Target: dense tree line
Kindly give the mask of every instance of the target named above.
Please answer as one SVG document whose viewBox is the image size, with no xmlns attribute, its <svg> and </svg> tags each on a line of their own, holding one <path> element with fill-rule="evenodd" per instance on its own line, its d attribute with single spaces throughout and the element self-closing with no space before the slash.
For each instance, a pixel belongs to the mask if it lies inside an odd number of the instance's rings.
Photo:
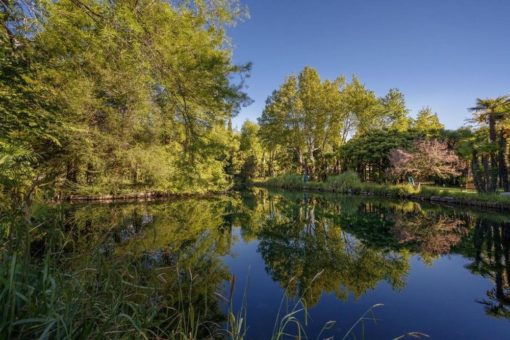
<svg viewBox="0 0 510 340">
<path fill-rule="evenodd" d="M 232 136 L 228 122 L 248 98 L 242 91 L 242 82 L 232 83 L 233 75 L 240 79 L 249 69 L 249 65 L 233 65 L 224 26 L 233 23 L 242 15 L 242 9 L 235 1 L 166 1 L 124 0 L 115 2 L 90 0 L 36 1 L 7 0 L 0 3 L 0 168 L 1 185 L 5 192 L 29 198 L 32 189 L 46 185 L 54 196 L 63 192 L 111 193 L 148 188 L 169 191 L 197 191 L 225 189 L 231 181 L 224 168 L 228 165 Z"/>
<path fill-rule="evenodd" d="M 475 107 L 471 108 L 473 112 L 473 122 L 477 128 L 475 133 L 469 142 L 471 153 L 470 158 L 474 181 L 475 185 L 480 192 L 495 192 L 499 186 L 505 191 L 510 191 L 508 163 L 509 159 L 508 154 L 508 142 L 507 144 L 510 120 L 510 97 L 504 96 L 492 99 L 478 99 Z"/>
<path fill-rule="evenodd" d="M 0 2 L 0 184 L 2 193 L 28 202 L 39 187 L 51 198 L 76 193 L 97 194 L 145 191 L 195 192 L 227 189 L 236 180 L 244 184 L 254 178 L 293 172 L 318 180 L 352 169 L 364 180 L 381 182 L 402 180 L 410 175 L 457 184 L 471 177 L 479 191 L 493 192 L 500 188 L 508 191 L 508 97 L 479 100 L 473 110 L 473 127 L 447 132 L 435 113 L 428 106 L 420 110 L 415 118 L 410 117 L 403 93 L 393 88 L 380 98 L 356 77 L 325 80 L 312 67 L 306 67 L 297 75 L 290 75 L 269 97 L 257 123 L 247 121 L 239 132 L 232 129 L 232 118 L 249 99 L 243 91 L 243 81 L 250 65 L 233 65 L 225 27 L 243 16 L 243 9 L 234 0 L 156 1 L 135 1 L 103 2 L 95 0 L 65 0 L 56 2 L 11 0 Z M 435 153 L 435 162 L 441 170 L 452 151 L 460 159 L 448 161 L 454 168 L 442 173 L 419 171 L 404 166 L 427 164 L 420 157 L 420 145 L 444 145 L 444 152 Z M 390 156 L 399 150 L 401 155 L 413 155 L 413 162 L 394 164 Z"/>
<path fill-rule="evenodd" d="M 268 99 L 264 110 L 259 120 L 260 129 L 258 135 L 262 149 L 257 159 L 259 166 L 253 166 L 260 176 L 272 176 L 282 173 L 295 172 L 310 178 L 320 180 L 347 170 L 355 170 L 364 181 L 391 182 L 406 180 L 410 175 L 421 181 L 434 181 L 438 183 L 459 185 L 472 181 L 479 192 L 494 192 L 499 188 L 509 192 L 508 167 L 509 158 L 507 138 L 510 113 L 510 99 L 506 96 L 493 99 L 478 99 L 476 107 L 470 109 L 473 113 L 472 125 L 453 131 L 446 130 L 430 107 L 424 107 L 415 118 L 410 117 L 404 96 L 398 89 L 391 89 L 384 97 L 378 97 L 354 76 L 350 82 L 342 76 L 333 81 L 321 79 L 317 71 L 306 66 L 297 76 L 291 74 L 284 82 Z"/>
<path fill-rule="evenodd" d="M 259 119 L 260 131 L 258 135 L 264 150 L 261 161 L 265 164 L 264 175 L 272 176 L 276 173 L 292 171 L 307 174 L 310 178 L 318 179 L 350 169 L 355 169 L 364 180 L 384 180 L 389 164 L 388 154 L 392 149 L 408 146 L 413 140 L 439 135 L 444 129 L 436 114 L 428 107 L 422 108 L 415 119 L 410 117 L 403 93 L 396 89 L 390 89 L 385 96 L 379 97 L 354 76 L 349 83 L 343 75 L 333 81 L 327 80 L 322 81 L 316 70 L 306 66 L 298 76 L 291 75 L 285 81 L 268 99 L 264 111 Z"/>
</svg>

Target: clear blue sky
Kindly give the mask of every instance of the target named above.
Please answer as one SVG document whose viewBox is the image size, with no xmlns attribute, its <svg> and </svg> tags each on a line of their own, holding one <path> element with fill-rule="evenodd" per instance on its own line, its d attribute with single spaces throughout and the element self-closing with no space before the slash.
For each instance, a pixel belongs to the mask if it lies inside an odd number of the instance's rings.
<svg viewBox="0 0 510 340">
<path fill-rule="evenodd" d="M 251 18 L 228 30 L 234 45 L 234 61 L 238 63 L 253 62 L 251 76 L 247 81 L 247 92 L 255 102 L 243 110 L 234 121 L 234 126 L 240 127 L 245 119 L 255 120 L 260 114 L 268 95 L 282 83 L 286 75 L 299 72 L 306 65 L 316 67 L 323 78 L 333 79 L 340 74 L 348 76 L 355 74 L 371 89 L 381 96 L 394 87 L 399 88 L 406 96 L 407 103 L 414 116 L 421 107 L 428 105 L 437 113 L 447 128 L 456 128 L 463 125 L 469 114 L 466 109 L 473 105 L 476 97 L 493 97 L 510 93 L 510 0 L 244 0 L 243 4 L 248 6 Z"/>
</svg>

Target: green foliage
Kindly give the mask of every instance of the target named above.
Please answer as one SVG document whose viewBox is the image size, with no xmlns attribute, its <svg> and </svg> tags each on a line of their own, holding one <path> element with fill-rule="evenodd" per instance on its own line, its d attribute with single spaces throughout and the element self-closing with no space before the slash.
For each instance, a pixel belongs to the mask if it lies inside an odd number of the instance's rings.
<svg viewBox="0 0 510 340">
<path fill-rule="evenodd" d="M 255 178 L 257 173 L 257 160 L 255 156 L 251 155 L 245 161 L 243 165 L 239 174 L 240 180 L 244 183 L 246 183 Z"/>
<path fill-rule="evenodd" d="M 269 186 L 283 188 L 291 189 L 295 189 L 304 188 L 304 178 L 302 175 L 294 174 L 284 174 L 268 179 L 266 182 Z"/>
<path fill-rule="evenodd" d="M 341 192 L 346 192 L 353 188 L 357 188 L 361 186 L 361 181 L 357 173 L 352 171 L 347 171 L 339 175 L 333 176 L 329 176 L 325 182 L 323 187 L 330 188 L 334 191 Z"/>
<path fill-rule="evenodd" d="M 421 136 L 413 132 L 381 131 L 376 131 L 357 138 L 353 138 L 339 149 L 341 162 L 343 167 L 357 172 L 362 180 L 367 181 L 367 180 L 381 182 L 388 180 L 387 171 L 391 166 L 389 157 L 392 150 L 400 148 L 407 149 L 414 140 Z"/>
<path fill-rule="evenodd" d="M 403 93 L 396 89 L 390 89 L 387 95 L 381 99 L 382 104 L 385 110 L 384 126 L 390 128 L 388 129 L 395 130 L 401 132 L 406 131 L 410 128 L 411 120 L 408 116 L 409 115 L 409 111 L 406 106 L 405 99 Z"/>
<path fill-rule="evenodd" d="M 275 154 L 279 168 L 287 172 L 291 171 L 309 174 L 313 178 L 324 178 L 329 174 L 338 170 L 338 149 L 352 137 L 358 138 L 383 129 L 394 131 L 406 131 L 409 124 L 408 112 L 403 94 L 394 88 L 384 98 L 378 98 L 373 91 L 366 88 L 358 78 L 354 77 L 350 83 L 341 76 L 334 81 L 321 80 L 316 70 L 306 66 L 298 76 L 291 75 L 285 81 L 267 100 L 263 113 L 259 119 L 260 129 L 259 134 L 262 144 L 269 154 Z M 270 157 L 271 171 L 266 171 L 270 176 L 274 175 L 275 161 Z"/>
<path fill-rule="evenodd" d="M 470 109 L 473 113 L 473 117 L 472 121 L 478 125 L 478 129 L 475 133 L 476 138 L 471 138 L 468 145 L 471 147 L 471 165 L 475 187 L 481 192 L 495 192 L 499 186 L 505 191 L 510 191 L 509 170 L 508 140 L 508 128 L 510 108 L 510 96 L 500 96 L 502 97 L 483 99 L 477 99 L 476 106 Z"/>
<path fill-rule="evenodd" d="M 432 109 L 429 107 L 425 107 L 419 111 L 417 117 L 412 124 L 412 128 L 417 131 L 426 135 L 435 134 L 439 132 L 444 129 L 444 125 L 440 122 L 437 113 L 433 113 Z"/>
<path fill-rule="evenodd" d="M 237 66 L 232 63 L 224 26 L 233 22 L 242 11 L 235 1 L 195 1 L 185 2 L 145 1 L 111 3 L 91 0 L 83 2 L 66 1 L 41 2 L 37 29 L 30 30 L 33 19 L 28 12 L 10 20 L 27 29 L 2 32 L 0 94 L 2 153 L 13 152 L 10 144 L 32 153 L 26 173 L 28 189 L 42 179 L 54 189 L 48 194 L 63 195 L 71 193 L 114 193 L 146 190 L 176 192 L 199 192 L 226 189 L 232 181 L 224 171 L 231 146 L 231 133 L 226 124 L 248 98 L 241 90 L 242 85 L 230 82 L 233 75 L 248 71 L 249 65 Z"/>
<path fill-rule="evenodd" d="M 3 305 L 0 321 L 0 338 L 28 338 L 47 337 L 56 339 L 109 337 L 114 338 L 161 338 L 184 339 L 222 336 L 222 324 L 225 319 L 221 311 L 216 293 L 220 291 L 220 285 L 230 276 L 215 254 L 225 254 L 228 244 L 220 227 L 229 202 L 225 199 L 213 201 L 197 200 L 157 206 L 118 205 L 114 206 L 40 207 L 31 217 L 31 223 L 37 223 L 38 228 L 31 228 L 25 220 L 2 221 L 2 226 L 12 226 L 12 235 L 5 238 L 0 249 L 0 301 Z M 155 229 L 158 234 L 157 238 L 149 237 Z M 154 215 L 158 219 L 154 225 Z"/>
</svg>

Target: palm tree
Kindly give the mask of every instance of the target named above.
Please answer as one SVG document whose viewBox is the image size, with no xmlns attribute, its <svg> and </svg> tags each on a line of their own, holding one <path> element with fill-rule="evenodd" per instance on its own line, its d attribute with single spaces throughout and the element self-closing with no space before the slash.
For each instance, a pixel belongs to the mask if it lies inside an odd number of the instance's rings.
<svg viewBox="0 0 510 340">
<path fill-rule="evenodd" d="M 494 98 L 482 99 L 478 98 L 475 107 L 470 108 L 474 115 L 473 121 L 480 124 L 485 124 L 489 126 L 489 137 L 490 143 L 493 147 L 490 153 L 490 159 L 491 175 L 489 191 L 496 191 L 498 174 L 505 191 L 509 191 L 508 174 L 508 168 L 506 158 L 506 133 L 504 129 L 501 130 L 499 147 L 497 143 L 497 124 L 502 121 L 508 118 L 510 102 L 510 96 L 499 96 L 501 97 Z M 496 157 L 495 149 L 499 149 L 499 157 Z"/>
</svg>

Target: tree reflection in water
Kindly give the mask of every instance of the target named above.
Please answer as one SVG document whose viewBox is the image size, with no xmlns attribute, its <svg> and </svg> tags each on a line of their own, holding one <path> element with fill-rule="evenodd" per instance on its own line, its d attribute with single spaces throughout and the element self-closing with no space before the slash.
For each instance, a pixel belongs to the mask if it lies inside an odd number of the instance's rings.
<svg viewBox="0 0 510 340">
<path fill-rule="evenodd" d="M 322 292 L 334 292 L 339 299 L 346 300 L 350 293 L 358 298 L 383 280 L 390 282 L 393 287 L 398 289 L 404 286 L 404 278 L 409 269 L 408 256 L 407 252 L 396 252 L 389 249 L 375 249 L 368 246 L 345 231 L 331 214 L 331 210 L 339 206 L 329 206 L 322 201 L 312 198 L 306 198 L 299 204 L 287 201 L 271 202 L 268 217 L 262 225 L 258 235 L 260 241 L 259 250 L 266 264 L 267 271 L 293 296 L 303 298 L 309 307 L 317 303 Z"/>
<path fill-rule="evenodd" d="M 291 296 L 304 298 L 308 306 L 314 306 L 323 292 L 334 292 L 338 298 L 344 300 L 351 294 L 357 299 L 382 281 L 389 282 L 396 291 L 405 285 L 405 278 L 410 268 L 409 259 L 412 254 L 418 255 L 430 266 L 436 258 L 451 253 L 459 253 L 475 260 L 468 268 L 473 272 L 493 280 L 495 288 L 487 292 L 487 299 L 481 300 L 490 315 L 510 318 L 510 266 L 509 262 L 510 232 L 510 223 L 497 219 L 499 215 L 462 211 L 414 202 L 400 202 L 366 198 L 286 193 L 263 195 L 258 191 L 257 205 L 252 203 L 250 209 L 241 209 L 243 230 L 253 239 L 260 239 L 259 250 L 265 262 L 267 271 Z"/>
<path fill-rule="evenodd" d="M 136 265 L 138 273 L 136 284 L 151 284 L 161 287 L 154 294 L 154 301 L 167 305 L 194 306 L 205 322 L 223 320 L 221 296 L 226 296 L 225 287 L 232 275 L 223 260 L 236 242 L 234 229 L 238 227 L 245 242 L 258 241 L 258 249 L 268 274 L 292 297 L 301 297 L 308 307 L 316 305 L 322 293 L 334 293 L 339 299 L 346 300 L 352 295 L 356 300 L 385 281 L 396 291 L 405 286 L 410 267 L 410 256 L 419 255 L 428 265 L 441 255 L 459 253 L 474 260 L 468 267 L 473 273 L 492 279 L 495 286 L 479 302 L 484 304 L 488 315 L 510 318 L 510 266 L 509 262 L 510 224 L 502 220 L 495 220 L 492 215 L 448 209 L 414 202 L 405 202 L 368 198 L 296 193 L 272 193 L 258 189 L 232 196 L 213 199 L 188 199 L 174 202 L 75 207 L 66 212 L 66 219 L 77 236 L 73 244 L 80 254 L 90 254 L 90 249 L 96 249 L 94 258 L 104 264 L 104 271 L 112 262 Z M 79 264 L 80 257 L 74 257 L 73 267 L 84 267 L 89 264 Z M 178 292 L 184 287 L 193 287 L 184 295 Z"/>
<path fill-rule="evenodd" d="M 510 244 L 510 223 L 503 221 L 492 221 L 484 218 L 473 220 L 474 230 L 472 237 L 472 243 L 473 249 L 466 254 L 473 256 L 475 260 L 467 267 L 474 273 L 493 280 L 495 286 L 490 290 L 486 292 L 486 298 L 480 299 L 478 302 L 484 305 L 487 314 L 498 317 L 510 318 Z"/>
</svg>

